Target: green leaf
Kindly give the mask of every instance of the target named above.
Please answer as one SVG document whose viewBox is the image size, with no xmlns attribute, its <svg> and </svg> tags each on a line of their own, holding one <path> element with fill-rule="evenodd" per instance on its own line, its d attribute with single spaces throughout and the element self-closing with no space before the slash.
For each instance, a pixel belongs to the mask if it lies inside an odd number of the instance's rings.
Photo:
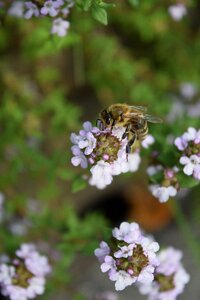
<svg viewBox="0 0 200 300">
<path fill-rule="evenodd" d="M 191 176 L 188 176 L 181 172 L 177 174 L 177 177 L 181 188 L 191 188 L 198 185 L 199 183 L 199 181 L 195 179 Z"/>
<path fill-rule="evenodd" d="M 92 4 L 92 0 L 84 0 L 83 3 L 83 9 L 84 11 L 88 11 Z"/>
<path fill-rule="evenodd" d="M 150 176 L 149 180 L 151 181 L 149 182 L 156 184 L 161 183 L 164 178 L 163 172 L 161 171 L 162 172 L 158 172 L 152 176 Z"/>
<path fill-rule="evenodd" d="M 81 177 L 79 176 L 76 178 L 75 178 L 72 184 L 72 191 L 73 193 L 83 190 L 87 185 L 87 181 Z"/>
<path fill-rule="evenodd" d="M 94 19 L 105 25 L 109 24 L 108 23 L 107 18 L 107 13 L 105 9 L 99 6 L 95 5 L 93 5 L 92 8 L 92 15 Z"/>
<path fill-rule="evenodd" d="M 99 7 L 106 8 L 112 8 L 117 6 L 113 3 L 107 3 L 103 2 L 99 4 Z"/>
</svg>

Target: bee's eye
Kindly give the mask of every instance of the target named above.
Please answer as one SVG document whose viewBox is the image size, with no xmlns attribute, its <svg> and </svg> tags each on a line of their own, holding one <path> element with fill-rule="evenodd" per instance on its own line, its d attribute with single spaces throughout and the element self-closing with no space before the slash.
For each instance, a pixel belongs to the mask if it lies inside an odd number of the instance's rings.
<svg viewBox="0 0 200 300">
<path fill-rule="evenodd" d="M 102 116 L 105 121 L 107 125 L 110 125 L 111 121 L 111 114 L 105 110 L 102 112 Z"/>
</svg>

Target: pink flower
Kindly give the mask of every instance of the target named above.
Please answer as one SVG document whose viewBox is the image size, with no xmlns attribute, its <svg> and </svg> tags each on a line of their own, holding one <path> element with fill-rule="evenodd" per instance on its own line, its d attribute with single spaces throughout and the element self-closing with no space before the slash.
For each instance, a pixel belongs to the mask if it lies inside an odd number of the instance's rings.
<svg viewBox="0 0 200 300">
<path fill-rule="evenodd" d="M 109 255 L 110 251 L 110 249 L 107 243 L 103 241 L 100 244 L 100 248 L 97 248 L 94 253 L 95 253 L 95 255 L 101 263 L 102 262 L 103 262 L 106 256 Z"/>
<path fill-rule="evenodd" d="M 154 137 L 152 135 L 148 134 L 146 137 L 141 143 L 144 148 L 149 148 L 149 146 L 153 144 L 155 141 Z"/>
<path fill-rule="evenodd" d="M 175 21 L 179 21 L 187 14 L 187 10 L 185 6 L 186 5 L 184 5 L 180 3 L 177 4 L 169 6 L 168 11 L 170 15 Z"/>
<path fill-rule="evenodd" d="M 154 185 L 150 185 L 149 188 L 152 193 L 154 197 L 158 198 L 161 203 L 168 201 L 169 198 L 172 197 L 176 196 L 177 192 L 177 189 L 173 186 L 166 186 L 168 187 L 157 185 L 159 184 L 152 184 Z"/>
<path fill-rule="evenodd" d="M 70 24 L 68 21 L 64 20 L 61 18 L 56 18 L 58 19 L 54 19 L 53 24 L 51 31 L 52 34 L 56 34 L 60 37 L 62 37 L 66 35 L 69 28 Z"/>
</svg>

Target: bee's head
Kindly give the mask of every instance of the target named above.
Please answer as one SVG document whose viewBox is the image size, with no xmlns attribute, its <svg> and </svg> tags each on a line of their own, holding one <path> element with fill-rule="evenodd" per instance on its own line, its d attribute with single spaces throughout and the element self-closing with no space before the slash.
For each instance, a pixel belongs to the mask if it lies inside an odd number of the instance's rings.
<svg viewBox="0 0 200 300">
<path fill-rule="evenodd" d="M 100 114 L 100 118 L 105 126 L 108 127 L 110 124 L 111 126 L 112 116 L 109 112 L 108 112 L 105 110 L 103 110 Z"/>
</svg>

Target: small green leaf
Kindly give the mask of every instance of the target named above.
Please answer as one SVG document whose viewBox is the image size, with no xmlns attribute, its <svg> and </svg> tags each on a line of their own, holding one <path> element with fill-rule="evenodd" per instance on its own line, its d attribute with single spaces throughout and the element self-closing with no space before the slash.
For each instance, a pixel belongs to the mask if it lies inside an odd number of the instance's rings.
<svg viewBox="0 0 200 300">
<path fill-rule="evenodd" d="M 105 9 L 99 6 L 95 5 L 93 5 L 92 8 L 92 15 L 94 19 L 105 25 L 109 24 L 108 23 L 107 18 L 107 13 Z"/>
<path fill-rule="evenodd" d="M 75 178 L 72 184 L 72 191 L 73 193 L 83 190 L 87 185 L 87 181 L 81 177 L 79 176 Z"/>
<path fill-rule="evenodd" d="M 191 188 L 198 185 L 199 183 L 199 181 L 195 179 L 191 176 L 188 176 L 184 174 L 181 172 L 177 174 L 177 177 L 181 188 Z"/>
</svg>

